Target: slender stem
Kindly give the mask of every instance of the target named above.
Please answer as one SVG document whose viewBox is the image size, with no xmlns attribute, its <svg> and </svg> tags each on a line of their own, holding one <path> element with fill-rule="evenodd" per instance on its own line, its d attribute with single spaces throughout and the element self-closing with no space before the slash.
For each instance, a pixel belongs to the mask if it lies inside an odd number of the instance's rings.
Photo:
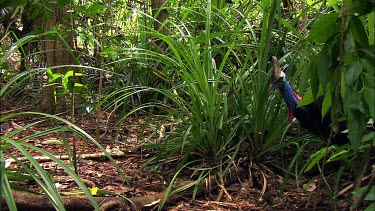
<svg viewBox="0 0 375 211">
<path fill-rule="evenodd" d="M 362 201 L 364 200 L 366 196 L 370 191 L 373 187 L 375 182 L 375 168 L 373 165 L 372 176 L 372 177 L 365 189 L 360 196 L 354 203 L 352 207 L 349 209 L 352 211 L 357 210 Z"/>
</svg>

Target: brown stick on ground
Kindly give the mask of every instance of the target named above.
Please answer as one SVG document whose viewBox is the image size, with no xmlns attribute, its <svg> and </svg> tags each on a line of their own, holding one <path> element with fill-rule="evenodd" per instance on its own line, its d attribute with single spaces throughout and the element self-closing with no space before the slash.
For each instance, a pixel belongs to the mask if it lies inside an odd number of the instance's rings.
<svg viewBox="0 0 375 211">
<path fill-rule="evenodd" d="M 120 197 L 95 197 L 96 202 L 101 206 L 101 210 L 113 210 L 114 207 L 125 208 L 124 210 L 136 210 L 145 209 L 149 206 L 153 206 L 162 200 L 164 196 L 164 191 L 156 194 L 129 198 L 128 200 Z M 40 210 L 46 211 L 55 210 L 45 195 L 34 195 L 29 193 L 17 191 L 13 191 L 13 195 L 17 206 L 19 210 L 35 211 Z M 63 202 L 67 210 L 71 211 L 80 210 L 93 210 L 91 203 L 87 197 L 82 195 L 75 195 L 71 196 L 62 196 Z M 183 197 L 191 197 L 194 190 L 194 186 L 191 187 L 179 193 L 169 196 L 166 202 L 169 203 L 175 203 Z M 244 170 L 240 168 L 238 172 L 233 169 L 225 179 L 225 184 L 226 186 L 238 180 L 237 178 L 244 179 L 240 177 L 245 175 Z M 215 184 L 213 176 L 210 181 L 203 180 L 200 182 L 196 196 L 198 197 L 212 190 L 207 190 L 207 183 Z M 182 187 L 193 182 L 194 181 L 182 181 L 175 185 L 175 189 Z M 1 203 L 6 204 L 4 197 Z"/>
<path fill-rule="evenodd" d="M 104 158 L 108 156 L 102 152 L 99 153 L 87 154 L 82 154 L 81 153 L 80 158 L 85 159 L 95 159 Z M 34 156 L 33 158 L 39 162 L 49 162 L 53 160 L 50 157 L 46 156 Z M 110 154 L 113 158 L 124 157 L 125 155 L 128 156 L 124 152 L 120 151 L 117 153 L 110 153 Z M 70 156 L 66 155 L 56 155 L 55 157 L 61 160 L 68 160 Z M 21 157 L 16 159 L 20 161 L 23 162 L 30 160 L 26 157 Z M 5 162 L 12 162 L 10 163 L 16 162 L 14 159 L 10 158 L 5 160 L 7 161 Z"/>
</svg>

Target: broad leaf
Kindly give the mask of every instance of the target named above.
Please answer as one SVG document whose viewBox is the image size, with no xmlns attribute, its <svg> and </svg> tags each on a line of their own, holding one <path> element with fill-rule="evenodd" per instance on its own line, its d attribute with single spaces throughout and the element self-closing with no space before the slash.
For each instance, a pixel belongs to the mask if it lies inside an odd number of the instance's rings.
<svg viewBox="0 0 375 211">
<path fill-rule="evenodd" d="M 347 124 L 349 131 L 348 133 L 351 145 L 353 150 L 356 151 L 361 144 L 362 137 L 367 125 L 366 122 L 367 122 L 365 117 L 363 113 L 356 109 L 350 109 L 348 112 L 348 119 Z"/>
<path fill-rule="evenodd" d="M 371 211 L 375 210 L 375 202 L 373 203 L 372 203 L 367 207 L 366 208 L 364 211 Z"/>
<path fill-rule="evenodd" d="M 327 6 L 332 6 L 338 3 L 340 0 L 328 0 L 327 2 Z"/>
<path fill-rule="evenodd" d="M 55 82 L 57 79 L 62 77 L 63 75 L 60 73 L 53 73 L 51 69 L 47 69 L 46 72 L 48 76 L 49 79 L 48 82 L 51 83 Z"/>
<path fill-rule="evenodd" d="M 319 53 L 317 61 L 317 73 L 319 80 L 320 83 L 323 87 L 324 90 L 329 80 L 329 68 L 331 65 L 331 57 L 328 52 L 328 50 L 325 46 L 325 49 L 324 47 L 320 53 Z"/>
<path fill-rule="evenodd" d="M 310 41 L 318 43 L 323 43 L 325 42 L 334 35 L 338 33 L 339 33 L 340 27 L 339 20 L 338 22 L 339 17 L 339 13 L 334 12 L 332 13 L 324 16 L 315 23 L 312 27 L 308 37 L 308 41 Z"/>
<path fill-rule="evenodd" d="M 319 83 L 317 71 L 317 60 L 315 57 L 311 62 L 309 66 L 310 72 L 309 70 L 310 76 L 310 84 L 312 92 L 312 96 L 314 97 L 315 96 L 316 98 L 319 88 Z"/>
<path fill-rule="evenodd" d="M 319 86 L 319 89 L 316 95 L 316 96 L 315 98 L 312 92 L 312 89 L 309 89 L 304 95 L 302 99 L 298 105 L 298 107 L 307 105 L 313 103 L 315 100 L 317 98 L 324 94 L 324 92 L 321 86 Z"/>
<path fill-rule="evenodd" d="M 324 117 L 327 113 L 331 107 L 332 105 L 332 98 L 331 91 L 327 91 L 324 97 L 324 98 L 322 106 L 321 115 L 322 113 L 322 121 Z"/>
<path fill-rule="evenodd" d="M 73 70 L 69 70 L 71 71 L 67 71 L 62 80 L 62 84 L 64 88 L 70 92 L 72 92 L 73 84 L 76 87 L 82 87 L 83 85 L 79 83 L 74 83 L 72 79 L 69 78 L 73 76 L 80 77 L 78 76 L 83 76 L 83 74 L 81 73 L 73 72 Z"/>
<path fill-rule="evenodd" d="M 346 92 L 347 88 L 345 81 L 345 77 L 340 77 L 341 79 L 340 84 L 341 84 L 340 88 L 341 96 L 346 96 Z"/>
<path fill-rule="evenodd" d="M 363 64 L 361 62 L 357 61 L 349 65 L 345 72 L 345 80 L 347 85 L 349 86 L 353 86 L 356 81 L 357 81 L 359 76 L 363 70 Z"/>
<path fill-rule="evenodd" d="M 364 200 L 374 200 L 375 198 L 375 186 L 373 186 L 370 190 L 368 194 L 366 196 Z M 358 188 L 351 193 L 357 197 L 361 197 L 359 196 L 362 195 L 366 188 L 367 187 L 360 187 L 362 188 Z"/>
<path fill-rule="evenodd" d="M 366 86 L 363 90 L 364 97 L 369 109 L 371 117 L 375 119 L 375 90 L 372 88 L 368 88 Z"/>
<path fill-rule="evenodd" d="M 358 110 L 364 114 L 365 114 L 369 111 L 367 111 L 363 97 L 363 91 L 353 92 L 354 91 L 348 89 L 348 91 L 347 95 L 345 99 L 346 103 L 346 109 Z"/>
<path fill-rule="evenodd" d="M 355 16 L 365 15 L 375 10 L 375 4 L 373 0 L 354 0 L 349 4 L 348 5 L 348 14 L 351 15 L 357 15 Z"/>
<path fill-rule="evenodd" d="M 354 39 L 360 46 L 360 47 L 364 48 L 368 47 L 369 43 L 367 34 L 364 26 L 362 21 L 361 21 L 359 17 L 355 17 L 351 19 L 349 23 L 349 29 Z"/>
</svg>

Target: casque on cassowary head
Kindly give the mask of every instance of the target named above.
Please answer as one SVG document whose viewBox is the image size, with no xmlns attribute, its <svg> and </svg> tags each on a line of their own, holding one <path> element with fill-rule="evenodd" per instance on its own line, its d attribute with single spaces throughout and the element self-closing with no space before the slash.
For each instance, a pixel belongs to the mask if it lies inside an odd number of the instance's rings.
<svg viewBox="0 0 375 211">
<path fill-rule="evenodd" d="M 324 95 L 319 97 L 312 103 L 308 105 L 298 107 L 298 104 L 302 99 L 292 88 L 285 74 L 281 69 L 280 65 L 277 58 L 273 56 L 274 70 L 271 75 L 271 83 L 270 92 L 277 88 L 279 89 L 288 107 L 288 120 L 291 124 L 294 115 L 298 121 L 299 121 L 302 127 L 317 135 L 322 136 L 328 138 L 330 134 L 331 119 L 329 114 L 322 119 L 321 111 Z M 332 137 L 332 142 L 340 144 L 349 142 L 347 134 L 343 133 L 338 133 Z M 340 129 L 344 130 L 346 125 L 342 123 L 342 127 Z"/>
</svg>

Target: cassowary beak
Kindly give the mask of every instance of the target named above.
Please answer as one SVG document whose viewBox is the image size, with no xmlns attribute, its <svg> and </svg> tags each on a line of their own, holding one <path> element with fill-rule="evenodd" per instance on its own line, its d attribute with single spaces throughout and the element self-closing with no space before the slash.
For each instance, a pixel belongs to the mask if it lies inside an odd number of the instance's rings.
<svg viewBox="0 0 375 211">
<path fill-rule="evenodd" d="M 269 89 L 269 92 L 271 92 L 282 85 L 282 81 L 278 80 L 280 79 L 281 72 L 281 68 L 277 58 L 274 56 L 272 56 L 272 58 L 274 65 L 273 71 L 271 75 L 271 83 L 272 83 Z"/>
</svg>

